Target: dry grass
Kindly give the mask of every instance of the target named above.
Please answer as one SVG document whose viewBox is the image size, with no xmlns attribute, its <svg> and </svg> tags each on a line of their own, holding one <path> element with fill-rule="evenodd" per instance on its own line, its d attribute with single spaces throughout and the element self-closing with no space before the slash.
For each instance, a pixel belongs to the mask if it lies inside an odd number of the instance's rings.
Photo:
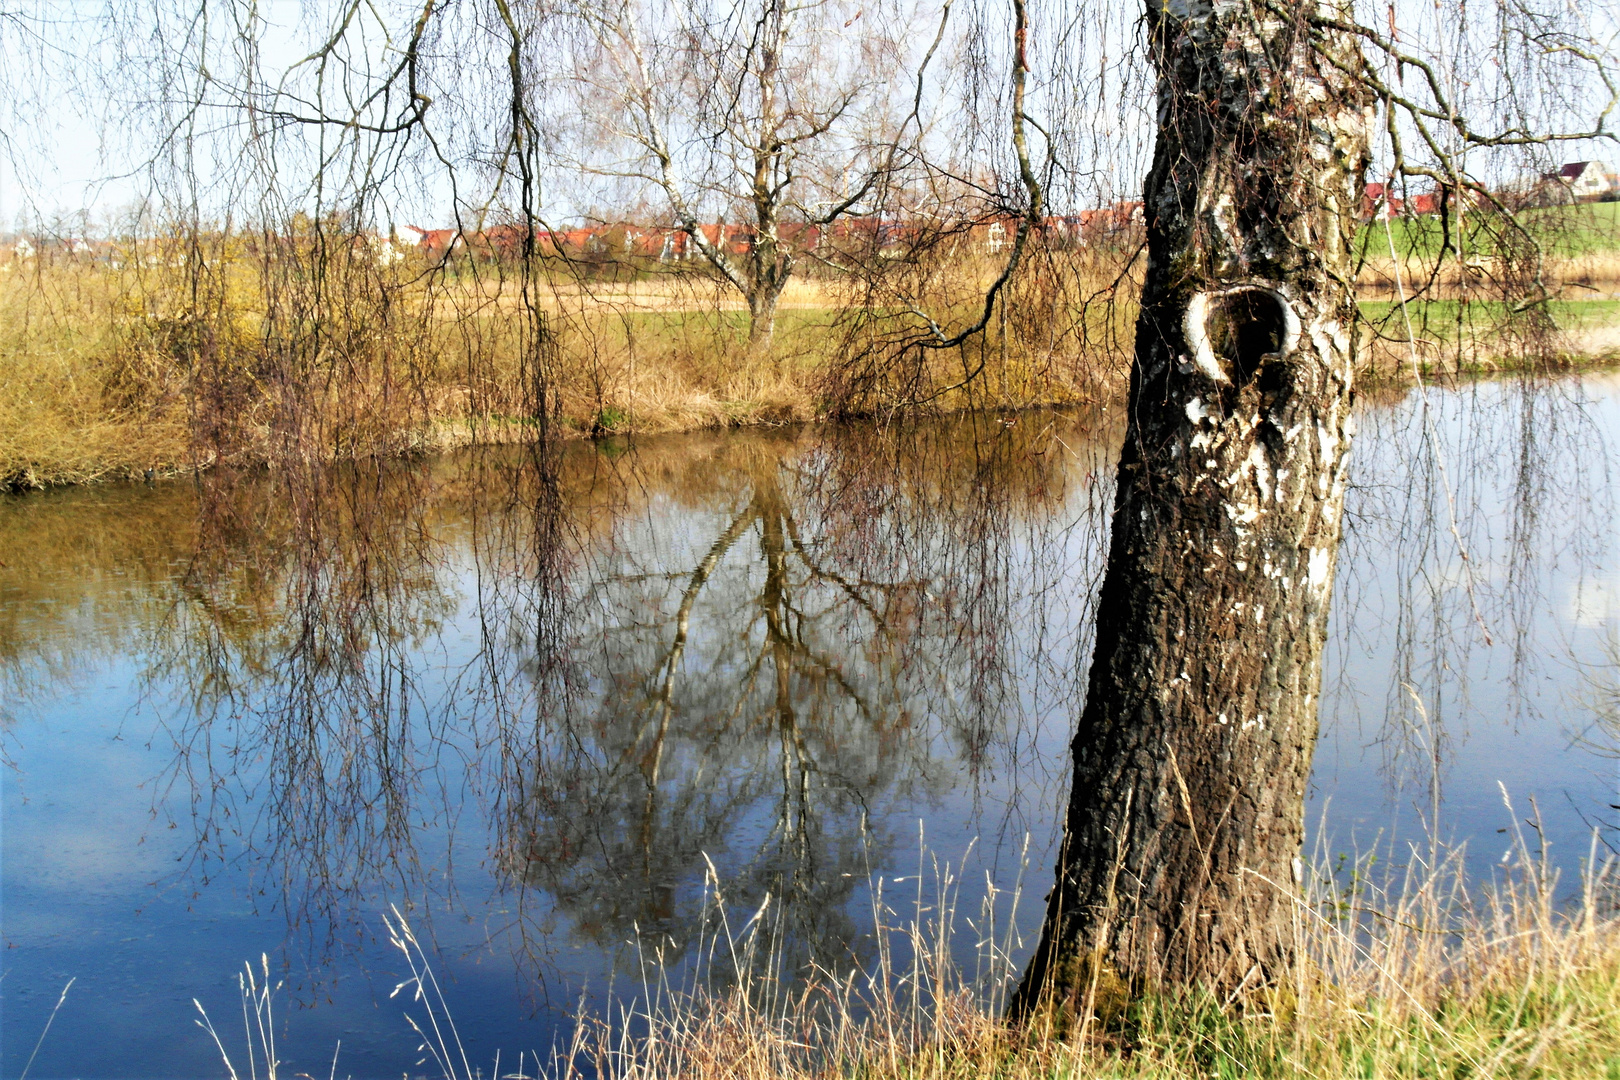
<svg viewBox="0 0 1620 1080">
<path fill-rule="evenodd" d="M 178 239 L 121 264 L 41 257 L 0 267 L 0 369 L 9 392 L 0 401 L 0 489 L 171 473 L 223 462 L 250 465 L 293 457 L 338 459 L 530 439 L 541 416 L 566 435 L 629 430 L 655 432 L 809 419 L 828 412 L 828 376 L 850 341 L 849 286 L 806 277 L 789 285 L 769 351 L 750 350 L 739 300 L 696 269 L 617 282 L 554 266 L 527 280 L 501 265 L 465 263 L 440 272 L 415 259 L 383 267 L 363 248 L 316 235 L 265 254 L 244 238 Z M 935 395 L 931 405 L 946 410 L 971 404 L 1016 407 L 1096 396 L 1097 366 L 1074 341 L 1012 319 L 995 323 L 978 347 L 991 358 L 982 386 Z M 963 359 L 952 351 L 928 356 L 919 373 L 925 385 L 958 381 Z M 989 269 L 975 265 L 962 272 L 975 281 Z"/>
<path fill-rule="evenodd" d="M 1487 254 L 1474 256 L 1463 262 L 1404 256 L 1398 261 L 1386 253 L 1368 256 L 1357 272 L 1356 285 L 1363 300 L 1395 300 L 1403 288 L 1409 296 L 1419 291 L 1434 299 L 1455 299 L 1466 294 L 1482 298 L 1501 295 L 1504 282 L 1513 270 L 1500 259 Z M 1547 258 L 1540 268 L 1540 281 L 1553 295 L 1578 299 L 1587 296 L 1611 296 L 1620 292 L 1620 251 L 1604 250 Z"/>
<path fill-rule="evenodd" d="M 549 285 L 543 298 L 548 307 L 558 311 L 598 308 L 618 313 L 717 311 L 746 312 L 746 304 L 739 294 L 714 279 L 685 272 L 664 272 L 631 282 L 572 280 L 563 279 Z M 825 280 L 800 276 L 790 280 L 779 301 L 779 310 L 827 310 L 839 302 L 838 290 Z"/>
<path fill-rule="evenodd" d="M 188 443 L 185 420 L 169 411 L 122 408 L 106 392 L 114 376 L 108 361 L 120 352 L 112 297 L 101 288 L 86 288 L 84 281 L 62 278 L 47 292 L 18 281 L 9 274 L 0 290 L 0 367 L 6 392 L 0 395 L 0 477 L 17 486 L 32 486 L 65 477 L 81 481 L 134 474 L 155 464 L 164 465 L 183 461 Z"/>
<path fill-rule="evenodd" d="M 41 257 L 0 267 L 0 490 L 174 473 L 224 462 L 249 466 L 291 459 L 345 459 L 532 439 L 543 422 L 564 434 L 678 431 L 910 409 L 1015 408 L 1098 400 L 1122 392 L 1131 354 L 1141 261 L 1135 248 L 1035 252 L 982 334 L 956 349 L 924 349 L 912 303 L 965 324 L 975 318 L 999 262 L 944 249 L 912 259 L 878 260 L 864 277 L 803 276 L 788 285 L 769 350 L 750 349 L 740 299 L 699 267 L 606 274 L 601 268 L 544 266 L 526 278 L 508 266 L 464 262 L 439 271 L 414 258 L 386 266 L 342 236 L 315 232 L 264 251 L 250 237 L 181 237 L 126 252 L 121 264 Z M 1373 320 L 1364 355 L 1374 377 L 1399 380 L 1412 371 L 1456 372 L 1603 354 L 1614 312 L 1563 331 L 1527 335 L 1506 304 L 1475 301 L 1468 318 L 1451 319 L 1466 272 L 1444 267 L 1430 274 L 1412 335 L 1391 319 Z M 1566 258 L 1569 295 L 1588 296 L 1604 282 L 1620 282 L 1620 255 L 1596 249 Z M 1368 298 L 1395 298 L 1393 260 L 1372 258 L 1360 282 Z M 1425 268 L 1416 258 L 1403 263 L 1402 285 L 1414 290 Z"/>
<path fill-rule="evenodd" d="M 709 965 L 741 976 L 713 990 L 702 972 L 673 988 L 654 955 L 647 960 L 648 996 L 636 1009 L 581 1023 L 573 1045 L 554 1059 L 551 1073 L 565 1077 L 599 1075 L 628 1080 L 681 1078 L 937 1080 L 990 1076 L 1019 1080 L 1055 1077 L 1207 1078 L 1212 1077 L 1612 1077 L 1620 1075 L 1620 930 L 1609 873 L 1593 868 L 1572 904 L 1558 904 L 1556 878 L 1519 835 L 1513 860 L 1491 886 L 1469 892 L 1458 856 L 1433 848 L 1406 851 L 1405 868 L 1370 886 L 1367 862 L 1323 876 L 1298 907 L 1299 966 L 1287 984 L 1237 1004 L 1194 993 L 1145 995 L 1120 1016 L 1084 1016 L 1064 1030 L 1011 1028 L 1000 1019 L 1016 937 L 994 918 L 995 895 L 983 911 L 957 925 L 952 877 L 940 870 L 908 923 L 881 929 L 887 943 L 872 971 L 814 973 L 791 983 L 773 967 L 767 910 L 739 931 L 721 932 L 705 944 Z M 979 943 L 977 972 L 964 972 L 951 962 L 949 944 L 963 929 Z"/>
<path fill-rule="evenodd" d="M 492 1055 L 495 1075 L 523 1080 L 923 1080 L 1099 1078 L 1178 1080 L 1221 1078 L 1612 1078 L 1620 1074 L 1620 923 L 1610 870 L 1588 865 L 1579 894 L 1558 904 L 1557 879 L 1519 831 L 1496 881 L 1470 891 L 1458 855 L 1433 846 L 1408 848 L 1402 868 L 1369 885 L 1370 860 L 1322 874 L 1298 901 L 1298 965 L 1289 979 L 1240 1001 L 1219 1001 L 1197 991 L 1144 994 L 1115 1015 L 1068 1018 L 1060 1032 L 1050 1025 L 1012 1026 L 1000 1019 L 1018 942 L 1004 910 L 1008 899 L 991 890 L 976 918 L 956 911 L 961 882 L 936 861 L 931 881 L 902 889 L 911 918 L 896 922 L 881 880 L 873 885 L 878 959 L 864 968 L 786 973 L 770 899 L 754 912 L 732 909 L 711 871 L 704 894 L 710 927 L 675 974 L 650 945 L 641 955 L 642 994 L 609 1015 L 581 1016 L 570 1043 L 543 1055 L 500 1056 L 463 1042 L 425 951 L 396 908 L 387 929 L 411 971 L 394 996 L 404 995 L 407 1022 L 445 1080 L 474 1080 Z M 262 1035 L 271 991 L 249 968 L 241 987 L 245 1013 L 261 1018 L 258 1046 L 249 1028 L 247 1055 L 276 1077 L 275 1044 Z M 964 935 L 978 946 L 974 972 L 952 961 L 952 944 Z M 226 1069 L 240 1075 L 221 1043 Z"/>
<path fill-rule="evenodd" d="M 1295 930 L 1302 960 L 1286 983 L 1238 1001 L 1218 1001 L 1198 992 L 1145 994 L 1117 1015 L 1075 1017 L 1062 1029 L 1012 1026 L 999 1019 L 1020 949 L 1006 909 L 1019 898 L 990 892 L 973 918 L 956 909 L 961 883 L 945 865 L 898 891 L 873 883 L 878 959 L 865 967 L 787 974 L 770 899 L 753 912 L 733 909 L 711 872 L 704 895 L 710 928 L 675 972 L 649 943 L 641 955 L 642 993 L 608 1015 L 581 1016 L 570 1043 L 543 1055 L 505 1055 L 463 1042 L 427 955 L 397 908 L 387 927 L 411 974 L 395 991 L 422 1051 L 446 1080 L 475 1080 L 493 1058 L 494 1075 L 531 1080 L 925 1080 L 1090 1078 L 1205 1080 L 1209 1078 L 1612 1078 L 1620 1075 L 1620 918 L 1612 903 L 1616 881 L 1608 870 L 1588 865 L 1579 894 L 1560 905 L 1557 879 L 1520 833 L 1495 882 L 1469 890 L 1458 853 L 1421 845 L 1405 851 L 1404 867 L 1369 883 L 1371 859 L 1322 872 L 1300 899 Z M 249 967 L 242 984 L 243 1012 L 259 1021 L 247 1031 L 247 1058 L 274 1080 L 278 1063 L 269 1030 L 270 986 Z M 965 937 L 978 946 L 972 972 L 952 961 L 952 944 Z M 219 1044 L 229 1075 L 242 1074 Z"/>
</svg>

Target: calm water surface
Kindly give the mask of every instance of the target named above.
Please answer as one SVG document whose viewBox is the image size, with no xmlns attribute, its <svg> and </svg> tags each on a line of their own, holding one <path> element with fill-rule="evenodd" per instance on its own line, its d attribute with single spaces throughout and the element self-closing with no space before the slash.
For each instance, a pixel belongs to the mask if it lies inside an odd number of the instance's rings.
<svg viewBox="0 0 1620 1080">
<path fill-rule="evenodd" d="M 0 857 L 0 1074 L 20 1074 L 67 979 L 76 980 L 31 1068 L 35 1077 L 203 1077 L 224 1073 L 192 999 L 219 1021 L 239 1014 L 235 972 L 263 955 L 279 981 L 282 1075 L 337 1073 L 361 1078 L 424 1074 L 381 916 L 395 904 L 422 938 L 475 1063 L 551 1049 L 579 1010 L 635 996 L 644 954 L 689 966 L 722 910 L 745 918 L 766 900 L 789 965 L 871 966 L 875 887 L 900 921 L 949 864 L 963 916 L 989 901 L 1017 949 L 1032 944 L 1065 788 L 1067 735 L 1079 703 L 1120 423 L 1107 412 L 953 422 L 901 433 L 798 430 L 573 446 L 548 470 L 514 452 L 313 475 L 288 473 L 57 493 L 0 500 L 0 708 L 6 758 Z M 1363 400 L 1312 797 L 1313 849 L 1326 858 L 1377 849 L 1399 862 L 1403 844 L 1438 832 L 1484 881 L 1503 856 L 1506 828 L 1538 813 L 1549 854 L 1573 881 L 1593 841 L 1614 842 L 1620 598 L 1613 478 L 1620 438 L 1620 381 L 1607 377 L 1543 384 L 1484 384 Z M 956 954 L 971 969 L 975 935 L 963 927 Z"/>
</svg>

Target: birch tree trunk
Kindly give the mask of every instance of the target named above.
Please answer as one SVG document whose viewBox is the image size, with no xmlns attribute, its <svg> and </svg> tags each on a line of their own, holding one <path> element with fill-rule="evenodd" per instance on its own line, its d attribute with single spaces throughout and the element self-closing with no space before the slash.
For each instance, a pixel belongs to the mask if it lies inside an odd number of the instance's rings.
<svg viewBox="0 0 1620 1080">
<path fill-rule="evenodd" d="M 1043 1006 L 1076 1010 L 1160 986 L 1204 985 L 1224 996 L 1274 983 L 1293 957 L 1305 788 L 1316 736 L 1320 661 L 1337 551 L 1350 436 L 1353 304 L 1350 244 L 1367 156 L 1368 109 L 1358 44 L 1307 26 L 1312 4 L 1267 6 L 1260 0 L 1148 0 L 1147 28 L 1158 79 L 1158 142 L 1145 190 L 1149 256 L 1129 399 L 1129 413 L 1087 699 L 1073 744 L 1074 782 L 1042 938 L 1012 1003 L 1015 1016 Z"/>
</svg>

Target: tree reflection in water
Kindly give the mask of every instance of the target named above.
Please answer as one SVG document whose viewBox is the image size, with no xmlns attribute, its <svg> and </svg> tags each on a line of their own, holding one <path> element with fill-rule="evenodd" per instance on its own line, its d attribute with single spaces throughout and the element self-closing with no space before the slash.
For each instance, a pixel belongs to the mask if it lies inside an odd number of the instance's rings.
<svg viewBox="0 0 1620 1080">
<path fill-rule="evenodd" d="M 371 914 L 379 884 L 407 881 L 427 883 L 412 822 L 436 819 L 445 803 L 430 798 L 431 762 L 420 759 L 422 749 L 444 743 L 454 718 L 429 700 L 422 653 L 455 610 L 455 596 L 443 576 L 445 553 L 432 534 L 445 509 L 442 490 L 420 469 L 376 463 L 341 469 L 287 468 L 264 478 L 218 474 L 198 478 L 196 541 L 153 641 L 146 676 L 152 695 L 170 699 L 162 714 L 177 751 L 166 777 L 164 811 L 173 816 L 185 805 L 195 832 L 193 873 L 201 887 L 223 869 L 249 864 L 308 944 L 328 950 L 353 920 Z"/>
<path fill-rule="evenodd" d="M 518 1022 L 508 978 L 555 998 L 552 1020 L 634 962 L 633 938 L 688 964 L 716 916 L 701 895 L 710 858 L 736 911 L 767 909 L 788 964 L 860 962 L 871 921 L 868 876 L 913 873 L 919 816 L 932 849 L 955 860 L 977 834 L 976 868 L 1007 884 L 1026 829 L 1039 865 L 1061 789 L 1082 668 L 1115 433 L 1098 416 L 1025 416 L 902 428 L 797 429 L 568 446 L 552 455 L 516 448 L 421 462 L 199 476 L 194 483 L 90 489 L 0 501 L 0 739 L 15 759 L 6 835 L 19 987 L 99 964 L 137 989 L 86 1012 L 83 1031 L 110 1029 L 140 1001 L 182 1001 L 292 927 L 286 962 L 342 960 L 327 971 L 289 973 L 301 999 L 333 997 L 321 1018 L 352 1053 L 348 1025 L 373 1011 L 355 965 L 381 962 L 367 938 L 388 901 L 405 906 L 472 1008 Z M 1567 874 L 1588 851 L 1588 824 L 1616 837 L 1612 764 L 1567 751 L 1565 731 L 1608 754 L 1617 746 L 1612 436 L 1620 411 L 1613 375 L 1583 383 L 1493 382 L 1432 389 L 1426 414 L 1407 391 L 1363 404 L 1341 577 L 1316 805 L 1332 800 L 1324 851 L 1356 851 L 1378 837 L 1381 865 L 1406 865 L 1408 842 L 1471 836 L 1469 867 L 1484 880 L 1493 870 L 1501 775 L 1520 806 L 1532 792 Z M 107 938 L 49 933 L 88 919 L 131 944 L 90 958 Z M 129 715 L 128 673 L 143 670 L 144 716 Z M 251 888 L 258 918 L 235 901 Z"/>
<path fill-rule="evenodd" d="M 1453 757 L 1472 729 L 1562 723 L 1567 702 L 1544 692 L 1575 651 L 1555 594 L 1569 578 L 1599 572 L 1614 555 L 1614 495 L 1608 471 L 1613 378 L 1601 375 L 1588 381 L 1531 378 L 1467 382 L 1421 395 L 1403 386 L 1361 395 L 1363 433 L 1356 450 L 1328 653 L 1337 680 L 1324 682 L 1324 725 L 1359 732 L 1378 749 L 1379 775 L 1393 805 L 1410 800 L 1427 838 L 1442 842 L 1459 823 L 1439 820 L 1442 790 Z M 1374 656 L 1388 666 L 1368 668 Z"/>
<path fill-rule="evenodd" d="M 1058 626 L 1074 626 L 1074 575 L 1095 564 L 1097 530 L 1074 524 L 1107 504 L 1101 487 L 1071 484 L 1075 468 L 1106 475 L 1108 430 L 1094 417 L 1024 417 L 1020 423 L 925 425 L 898 432 L 709 437 L 629 450 L 574 446 L 562 455 L 494 451 L 414 468 L 391 464 L 200 479 L 195 552 L 174 590 L 148 676 L 153 695 L 184 690 L 171 712 L 176 753 L 166 790 L 189 801 L 199 884 L 226 866 L 250 864 L 318 957 L 353 939 L 386 895 L 462 908 L 449 867 L 467 856 L 470 831 L 489 828 L 481 848 L 512 903 L 503 936 L 537 974 L 565 937 L 628 960 L 623 943 L 635 938 L 676 960 L 718 914 L 703 903 L 706 868 L 715 866 L 730 906 L 771 909 L 787 961 L 835 966 L 861 960 L 868 910 L 855 895 L 915 840 L 916 809 L 961 796 L 964 782 L 1023 767 L 1050 708 L 1061 739 L 1077 641 L 1042 629 L 1049 600 L 1066 605 Z M 984 828 L 1022 838 L 1021 823 L 1049 812 L 1011 800 Z"/>
<path fill-rule="evenodd" d="M 0 722 L 126 661 L 143 669 L 145 703 L 166 729 L 122 723 L 169 766 L 151 796 L 159 817 L 193 839 L 178 882 L 219 897 L 250 886 L 262 913 L 282 908 L 296 935 L 289 960 L 367 957 L 366 933 L 389 900 L 412 906 L 417 927 L 512 956 L 531 988 L 558 991 L 632 963 L 631 939 L 686 959 L 716 918 L 701 892 L 711 858 L 732 906 L 751 914 L 769 897 L 788 962 L 857 963 L 870 922 L 867 875 L 911 872 L 919 815 L 935 848 L 953 859 L 976 833 L 987 871 L 1034 830 L 1036 860 L 1063 795 L 1064 753 L 1089 647 L 1087 607 L 1109 495 L 1112 430 L 1099 416 L 1025 416 L 901 428 L 802 429 L 471 453 L 430 461 L 316 469 L 290 462 L 267 474 L 204 473 L 194 483 L 58 493 L 0 504 Z M 1504 754 L 1551 792 L 1577 771 L 1538 735 L 1509 744 L 1510 730 L 1565 729 L 1612 752 L 1614 656 L 1596 637 L 1614 615 L 1564 612 L 1570 589 L 1593 603 L 1613 595 L 1612 376 L 1577 384 L 1491 383 L 1433 390 L 1427 415 L 1405 393 L 1364 404 L 1336 617 L 1321 797 L 1333 796 L 1334 852 L 1395 822 L 1402 843 L 1432 823 L 1449 772 L 1443 836 L 1501 825 L 1495 785 L 1477 782 Z M 1607 799 L 1541 801 L 1570 858 L 1586 852 L 1581 814 L 1614 833 Z M 113 734 L 110 724 L 65 710 L 67 740 Z M 1592 683 L 1570 710 L 1568 657 Z"/>
<path fill-rule="evenodd" d="M 1009 580 L 1015 539 L 1048 544 L 1059 482 L 1050 459 L 1004 431 L 941 445 L 942 430 L 924 430 L 899 453 L 895 445 L 832 449 L 816 437 L 724 444 L 699 468 L 706 528 L 684 537 L 685 560 L 621 532 L 575 601 L 572 659 L 587 689 L 576 708 L 545 719 L 499 849 L 506 876 L 536 891 L 582 935 L 609 949 L 636 937 L 672 962 L 720 916 L 705 904 L 706 869 L 716 866 L 729 904 L 752 911 L 770 904 L 789 961 L 835 967 L 860 957 L 861 939 L 852 896 L 895 853 L 896 807 L 927 804 L 1020 727 L 1005 705 L 1018 697 L 1014 636 L 1025 628 L 1008 603 L 1015 593 L 1035 602 Z M 978 489 L 977 514 L 961 513 L 961 484 Z M 671 492 L 690 500 L 689 478 L 672 478 Z"/>
</svg>

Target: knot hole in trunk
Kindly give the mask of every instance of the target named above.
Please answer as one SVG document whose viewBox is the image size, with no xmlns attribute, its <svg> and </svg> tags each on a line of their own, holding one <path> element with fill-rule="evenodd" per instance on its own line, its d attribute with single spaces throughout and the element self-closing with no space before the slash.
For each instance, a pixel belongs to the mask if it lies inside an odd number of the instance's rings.
<svg viewBox="0 0 1620 1080">
<path fill-rule="evenodd" d="M 1269 290 L 1257 288 L 1244 288 L 1211 299 L 1206 320 L 1206 333 L 1218 366 L 1236 390 L 1248 384 L 1267 357 L 1283 352 L 1287 340 L 1288 316 L 1281 299 Z"/>
<path fill-rule="evenodd" d="M 1278 289 L 1259 285 L 1240 285 L 1193 295 L 1185 311 L 1183 329 L 1193 365 L 1219 387 L 1219 395 L 1228 410 L 1235 404 L 1237 393 L 1253 382 L 1267 362 L 1287 355 L 1294 347 L 1299 335 L 1299 321 L 1285 294 Z"/>
</svg>

